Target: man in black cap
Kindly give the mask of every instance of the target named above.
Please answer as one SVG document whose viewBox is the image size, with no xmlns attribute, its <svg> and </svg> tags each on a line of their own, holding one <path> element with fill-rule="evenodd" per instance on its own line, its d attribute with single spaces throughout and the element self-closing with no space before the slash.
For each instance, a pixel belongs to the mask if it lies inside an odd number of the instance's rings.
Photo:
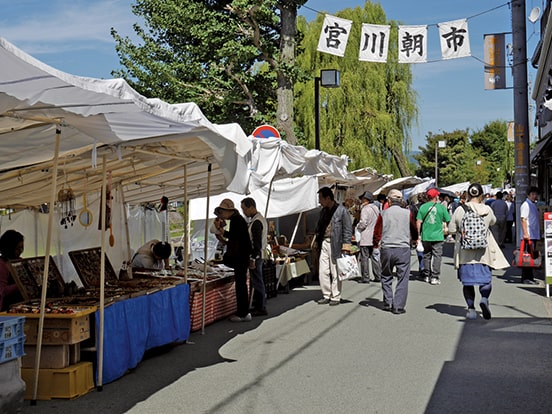
<svg viewBox="0 0 552 414">
<path fill-rule="evenodd" d="M 360 283 L 370 283 L 370 260 L 372 265 L 372 273 L 374 281 L 379 282 L 381 275 L 381 267 L 379 259 L 379 251 L 374 251 L 373 242 L 373 236 L 375 224 L 380 213 L 378 207 L 373 204 L 374 197 L 371 192 L 367 191 L 360 196 L 361 202 L 360 220 L 356 228 L 360 233 L 360 238 L 358 242 L 360 253 L 361 271 L 362 275 Z"/>
</svg>

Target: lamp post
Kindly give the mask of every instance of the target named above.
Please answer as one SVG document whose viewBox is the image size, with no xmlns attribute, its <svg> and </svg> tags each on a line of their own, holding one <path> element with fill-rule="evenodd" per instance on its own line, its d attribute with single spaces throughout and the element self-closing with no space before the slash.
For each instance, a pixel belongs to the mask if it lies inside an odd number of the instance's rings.
<svg viewBox="0 0 552 414">
<path fill-rule="evenodd" d="M 435 148 L 435 187 L 438 187 L 438 148 L 445 148 L 446 146 L 446 141 L 441 141 L 441 140 L 437 142 Z"/>
<path fill-rule="evenodd" d="M 340 70 L 330 69 L 328 70 L 320 70 L 320 77 L 315 77 L 314 94 L 315 92 L 315 149 L 320 150 L 320 86 L 327 88 L 335 88 L 340 86 Z"/>
</svg>

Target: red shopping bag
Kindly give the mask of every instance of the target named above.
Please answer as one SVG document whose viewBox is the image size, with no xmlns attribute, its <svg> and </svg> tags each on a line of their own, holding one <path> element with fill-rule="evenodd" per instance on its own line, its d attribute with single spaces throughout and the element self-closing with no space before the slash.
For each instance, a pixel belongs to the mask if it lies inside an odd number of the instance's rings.
<svg viewBox="0 0 552 414">
<path fill-rule="evenodd" d="M 523 239 L 521 242 L 519 249 L 514 250 L 514 259 L 512 265 L 522 268 L 540 268 L 542 264 L 542 259 L 539 251 L 533 248 L 533 244 L 531 240 Z"/>
</svg>

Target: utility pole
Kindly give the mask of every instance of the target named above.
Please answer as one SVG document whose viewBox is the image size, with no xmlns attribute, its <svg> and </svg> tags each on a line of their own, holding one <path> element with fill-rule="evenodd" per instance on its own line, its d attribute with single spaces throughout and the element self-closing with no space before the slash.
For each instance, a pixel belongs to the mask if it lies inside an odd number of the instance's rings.
<svg viewBox="0 0 552 414">
<path fill-rule="evenodd" d="M 511 4 L 512 15 L 513 55 L 514 109 L 514 142 L 516 205 L 516 241 L 519 246 L 519 229 L 521 228 L 520 211 L 521 204 L 524 202 L 527 191 L 530 185 L 530 167 L 528 103 L 527 61 L 526 40 L 526 13 L 525 0 L 513 0 Z"/>
</svg>

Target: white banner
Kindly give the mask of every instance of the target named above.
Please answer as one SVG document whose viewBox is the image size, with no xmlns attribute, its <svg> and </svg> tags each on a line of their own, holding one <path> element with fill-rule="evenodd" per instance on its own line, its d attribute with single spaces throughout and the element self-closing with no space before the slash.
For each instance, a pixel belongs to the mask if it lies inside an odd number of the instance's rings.
<svg viewBox="0 0 552 414">
<path fill-rule="evenodd" d="M 442 59 L 451 59 L 464 57 L 468 57 L 471 55 L 467 19 L 462 19 L 453 21 L 441 23 L 438 24 L 442 57 Z"/>
<path fill-rule="evenodd" d="M 418 26 L 399 26 L 398 31 L 399 31 L 398 42 L 398 63 L 425 63 L 427 60 L 427 25 L 420 25 Z"/>
<path fill-rule="evenodd" d="M 335 17 L 330 15 L 325 15 L 324 22 L 320 36 L 317 50 L 321 52 L 332 54 L 338 56 L 343 57 L 345 52 L 352 24 L 352 21 Z"/>
<path fill-rule="evenodd" d="M 359 57 L 359 61 L 379 62 L 384 63 L 387 61 L 389 41 L 390 26 L 384 25 L 362 24 Z"/>
</svg>

